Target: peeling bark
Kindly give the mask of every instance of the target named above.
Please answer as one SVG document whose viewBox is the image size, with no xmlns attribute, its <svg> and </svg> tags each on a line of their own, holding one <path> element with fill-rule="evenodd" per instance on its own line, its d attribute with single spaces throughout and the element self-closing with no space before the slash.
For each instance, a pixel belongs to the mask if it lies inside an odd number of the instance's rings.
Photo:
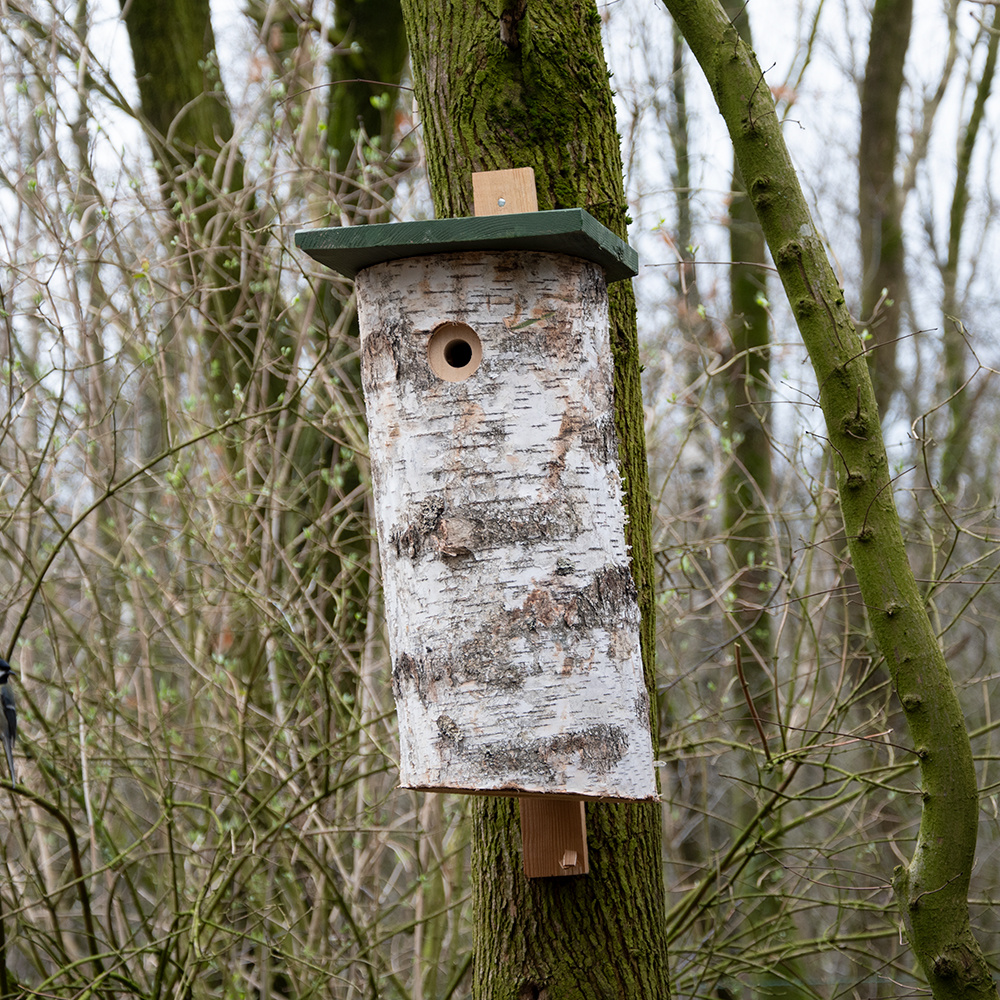
<svg viewBox="0 0 1000 1000">
<path fill-rule="evenodd" d="M 401 743 L 401 781 L 405 786 L 481 792 L 555 793 L 600 798 L 644 799 L 656 796 L 639 638 L 639 612 L 625 544 L 625 514 L 617 466 L 606 286 L 598 265 L 564 255 L 484 252 L 412 258 L 374 266 L 358 276 L 363 375 L 370 431 L 372 471 Z M 458 323 L 481 342 L 481 362 L 465 379 L 451 380 L 435 373 L 428 346 L 440 326 Z"/>
</svg>

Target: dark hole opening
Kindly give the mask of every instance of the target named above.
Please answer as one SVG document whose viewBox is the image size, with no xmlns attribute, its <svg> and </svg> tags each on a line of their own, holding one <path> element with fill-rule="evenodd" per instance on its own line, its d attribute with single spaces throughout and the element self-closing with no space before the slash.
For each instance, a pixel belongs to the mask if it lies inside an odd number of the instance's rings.
<svg viewBox="0 0 1000 1000">
<path fill-rule="evenodd" d="M 449 342 L 445 347 L 443 352 L 446 363 L 451 367 L 457 369 L 463 368 L 470 363 L 472 356 L 472 346 L 464 340 L 456 339 Z"/>
</svg>

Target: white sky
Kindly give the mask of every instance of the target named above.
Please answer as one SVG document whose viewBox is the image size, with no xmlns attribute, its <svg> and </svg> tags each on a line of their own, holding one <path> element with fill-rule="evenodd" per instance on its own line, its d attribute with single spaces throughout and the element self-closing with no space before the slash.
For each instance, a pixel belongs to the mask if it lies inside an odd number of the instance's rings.
<svg viewBox="0 0 1000 1000">
<path fill-rule="evenodd" d="M 749 0 L 748 7 L 759 61 L 772 88 L 787 87 L 802 69 L 802 37 L 817 9 L 821 9 L 819 36 L 793 107 L 788 111 L 785 136 L 851 304 L 857 301 L 856 149 L 859 109 L 854 78 L 863 72 L 869 29 L 866 3 L 856 0 Z M 636 145 L 623 151 L 632 168 L 628 181 L 634 221 L 630 237 L 640 254 L 642 269 L 636 284 L 640 302 L 640 323 L 648 338 L 671 324 L 669 281 L 673 256 L 657 225 L 672 226 L 676 209 L 670 185 L 670 145 L 655 108 L 666 103 L 672 51 L 671 22 L 662 5 L 651 0 L 613 0 L 599 6 L 606 19 L 608 57 L 618 95 L 620 133 Z M 714 312 L 725 316 L 726 266 L 709 263 L 727 257 L 727 232 L 722 224 L 732 158 L 728 140 L 698 67 L 688 58 L 695 219 L 700 260 L 699 283 Z M 928 216 L 938 241 L 944 234 L 954 168 L 957 123 L 967 115 L 969 100 L 959 69 L 937 118 L 930 160 L 908 205 L 911 261 L 925 263 L 910 279 L 917 328 L 939 328 L 939 278 L 930 263 L 923 223 Z M 909 150 L 908 129 L 923 96 L 916 89 L 935 87 L 942 62 L 946 29 L 941 0 L 917 0 L 907 75 L 913 86 L 904 98 L 903 153 Z M 213 18 L 226 87 L 236 99 L 246 89 L 253 38 L 239 0 L 213 0 Z M 95 0 L 93 45 L 97 59 L 113 69 L 117 84 L 130 97 L 136 96 L 129 49 L 116 0 Z M 776 287 L 768 295 L 776 311 L 776 340 L 793 346 L 775 356 L 793 383 L 810 381 L 804 358 Z M 982 278 L 973 288 L 970 330 L 994 330 L 999 301 L 990 268 L 982 266 Z M 1000 132 L 1000 97 L 993 95 L 976 170 L 975 190 L 984 191 L 986 178 L 997 167 L 986 159 L 987 142 Z M 118 123 L 106 122 L 117 150 L 141 155 L 141 138 Z M 959 20 L 966 50 L 986 7 L 965 2 L 960 9 Z M 995 260 L 998 249 L 995 225 L 978 259 Z M 969 245 L 976 239 L 975 222 L 986 210 L 982 201 L 972 203 Z M 333 0 L 317 0 L 314 14 L 328 19 Z M 408 203 L 410 210 L 428 211 L 419 189 Z M 669 398 L 682 385 L 657 386 L 661 398 Z M 893 428 L 894 443 L 903 446 L 907 427 Z M 932 334 L 921 341 L 933 355 L 935 347 Z"/>
</svg>

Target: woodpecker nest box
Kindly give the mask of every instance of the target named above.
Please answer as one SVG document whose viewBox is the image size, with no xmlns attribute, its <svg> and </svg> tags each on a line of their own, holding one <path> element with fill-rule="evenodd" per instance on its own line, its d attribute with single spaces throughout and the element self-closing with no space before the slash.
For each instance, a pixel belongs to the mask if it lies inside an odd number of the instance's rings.
<svg viewBox="0 0 1000 1000">
<path fill-rule="evenodd" d="M 607 283 L 636 274 L 635 251 L 580 209 L 304 231 L 295 243 L 318 261 L 355 280 L 374 498 L 401 744 L 400 781 L 406 787 L 471 793 L 641 800 L 657 796 L 639 634 L 640 617 L 627 549 L 614 417 Z"/>
</svg>

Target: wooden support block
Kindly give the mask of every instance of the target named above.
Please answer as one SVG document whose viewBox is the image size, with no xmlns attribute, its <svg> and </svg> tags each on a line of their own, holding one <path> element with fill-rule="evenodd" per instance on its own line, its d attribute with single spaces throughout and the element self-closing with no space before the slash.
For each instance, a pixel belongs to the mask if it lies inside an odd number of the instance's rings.
<svg viewBox="0 0 1000 1000">
<path fill-rule="evenodd" d="M 482 216 L 538 212 L 537 196 L 533 168 L 522 168 L 485 172 L 473 173 L 474 213 L 477 217 Z"/>
<path fill-rule="evenodd" d="M 519 800 L 525 877 L 531 878 L 586 874 L 589 870 L 584 804 L 581 800 L 567 800 L 560 796 L 523 797 Z M 474 215 L 482 216 L 534 212 L 538 211 L 536 184 L 532 167 L 496 171 L 473 173 Z"/>
<path fill-rule="evenodd" d="M 568 800 L 560 796 L 541 796 L 519 798 L 525 877 L 532 878 L 587 874 L 589 863 L 584 805 L 582 800 Z"/>
</svg>

